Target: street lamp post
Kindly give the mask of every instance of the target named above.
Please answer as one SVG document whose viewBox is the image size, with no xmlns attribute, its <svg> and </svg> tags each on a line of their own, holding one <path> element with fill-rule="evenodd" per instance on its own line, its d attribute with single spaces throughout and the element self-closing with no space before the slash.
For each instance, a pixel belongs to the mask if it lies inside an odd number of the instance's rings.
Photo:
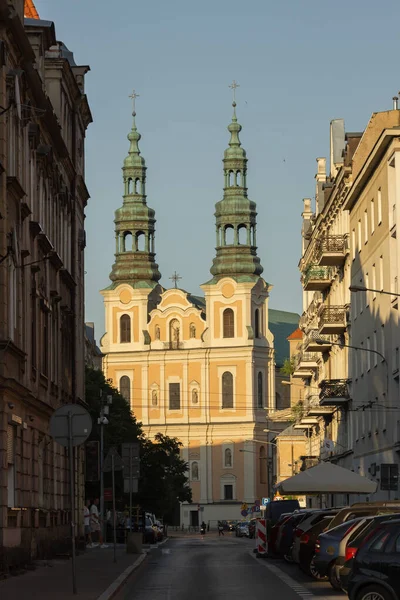
<svg viewBox="0 0 400 600">
<path fill-rule="evenodd" d="M 350 291 L 355 293 L 360 292 L 367 292 L 367 291 L 394 296 L 396 297 L 400 297 L 400 293 L 387 291 L 388 290 L 381 290 L 372 288 L 364 287 L 366 286 L 351 285 L 349 288 Z"/>
<path fill-rule="evenodd" d="M 101 521 L 100 523 L 103 540 L 105 541 L 104 512 L 104 475 L 103 471 L 104 463 L 104 426 L 108 424 L 107 416 L 109 413 L 109 407 L 112 403 L 112 395 L 105 395 L 101 389 L 100 394 L 100 415 L 98 419 L 98 423 L 100 426 L 100 516 Z"/>
<path fill-rule="evenodd" d="M 248 439 L 244 442 L 252 442 L 274 446 L 276 451 L 276 455 L 277 465 L 279 464 L 279 447 L 277 442 L 262 440 L 252 439 Z M 272 483 L 270 475 L 269 477 L 268 461 L 266 466 L 267 470 L 268 488 L 268 494 L 271 495 L 272 489 Z M 257 452 L 249 450 L 240 450 L 240 452 L 248 452 L 258 454 Z M 282 432 L 266 430 L 265 431 L 278 434 Z M 267 462 L 269 457 L 264 457 Z M 278 467 L 277 470 L 278 473 Z"/>
</svg>

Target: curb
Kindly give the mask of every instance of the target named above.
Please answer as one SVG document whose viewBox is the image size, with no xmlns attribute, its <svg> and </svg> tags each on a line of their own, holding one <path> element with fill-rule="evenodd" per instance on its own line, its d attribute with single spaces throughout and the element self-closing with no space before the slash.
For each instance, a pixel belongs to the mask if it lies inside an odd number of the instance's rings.
<svg viewBox="0 0 400 600">
<path fill-rule="evenodd" d="M 103 593 L 99 596 L 97 600 L 111 600 L 119 592 L 126 581 L 129 577 L 142 563 L 147 557 L 146 553 L 138 557 L 138 559 L 121 574 Z"/>
</svg>

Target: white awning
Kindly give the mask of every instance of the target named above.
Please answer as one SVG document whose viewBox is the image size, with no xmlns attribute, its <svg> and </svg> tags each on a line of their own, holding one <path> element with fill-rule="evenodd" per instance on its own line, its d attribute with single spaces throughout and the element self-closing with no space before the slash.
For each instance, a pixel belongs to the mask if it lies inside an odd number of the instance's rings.
<svg viewBox="0 0 400 600">
<path fill-rule="evenodd" d="M 372 481 L 349 470 L 329 462 L 321 462 L 321 463 L 294 476 L 280 482 L 277 486 L 277 490 L 282 494 L 300 494 L 349 493 L 374 493 L 377 488 L 377 483 Z"/>
</svg>

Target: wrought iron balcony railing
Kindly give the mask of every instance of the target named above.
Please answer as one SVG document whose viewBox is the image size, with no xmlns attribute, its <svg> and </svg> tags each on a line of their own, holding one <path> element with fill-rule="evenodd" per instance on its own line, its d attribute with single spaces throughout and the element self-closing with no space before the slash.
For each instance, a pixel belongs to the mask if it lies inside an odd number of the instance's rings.
<svg viewBox="0 0 400 600">
<path fill-rule="evenodd" d="M 347 320 L 347 310 L 345 306 L 330 306 L 328 307 L 321 307 L 321 310 L 319 318 L 319 332 L 322 334 L 337 333 L 335 334 L 341 333 L 346 330 Z"/>
<path fill-rule="evenodd" d="M 303 339 L 303 345 L 304 349 L 308 352 L 319 353 L 328 351 L 331 347 L 332 343 L 331 335 L 321 335 L 317 329 L 312 329 Z M 324 342 L 322 343 L 317 343 L 317 340 Z"/>
<path fill-rule="evenodd" d="M 314 264 L 315 265 L 310 265 L 304 273 L 302 279 L 303 286 L 306 291 L 320 291 L 325 289 L 330 286 L 332 280 L 332 276 L 331 269 L 327 267 L 323 266 L 319 266 Z"/>
<path fill-rule="evenodd" d="M 343 262 L 348 251 L 348 245 L 347 236 L 343 235 L 333 235 L 331 236 L 327 236 L 321 239 L 315 251 L 315 259 L 318 264 L 327 266 L 331 265 L 336 266 L 340 266 Z"/>
<path fill-rule="evenodd" d="M 348 381 L 344 379 L 328 379 L 322 381 L 319 386 L 321 390 L 319 397 L 320 397 L 320 404 L 327 406 L 334 406 L 346 404 L 350 399 L 348 388 Z"/>
</svg>

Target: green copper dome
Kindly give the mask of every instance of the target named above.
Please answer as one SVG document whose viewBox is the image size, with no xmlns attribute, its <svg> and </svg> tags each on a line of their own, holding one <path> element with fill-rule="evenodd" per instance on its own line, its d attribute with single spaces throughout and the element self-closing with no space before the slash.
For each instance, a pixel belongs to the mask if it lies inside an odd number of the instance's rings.
<svg viewBox="0 0 400 600">
<path fill-rule="evenodd" d="M 138 143 L 142 137 L 137 130 L 134 110 L 132 128 L 128 136 L 130 147 L 122 168 L 124 187 L 123 205 L 115 211 L 116 259 L 110 275 L 112 289 L 122 282 L 128 283 L 134 287 L 156 287 L 161 276 L 155 261 L 155 211 L 147 205 L 145 188 L 146 182 L 146 171 L 145 160 L 141 155 Z"/>
<path fill-rule="evenodd" d="M 240 280 L 250 281 L 255 280 L 262 274 L 263 268 L 257 255 L 256 240 L 256 204 L 247 197 L 247 163 L 246 152 L 241 146 L 239 134 L 242 129 L 241 125 L 237 122 L 236 111 L 236 102 L 233 102 L 233 117 L 228 129 L 231 135 L 229 146 L 224 153 L 224 192 L 223 199 L 216 204 L 216 253 L 211 270 L 214 283 L 225 276 L 230 276 Z"/>
</svg>

